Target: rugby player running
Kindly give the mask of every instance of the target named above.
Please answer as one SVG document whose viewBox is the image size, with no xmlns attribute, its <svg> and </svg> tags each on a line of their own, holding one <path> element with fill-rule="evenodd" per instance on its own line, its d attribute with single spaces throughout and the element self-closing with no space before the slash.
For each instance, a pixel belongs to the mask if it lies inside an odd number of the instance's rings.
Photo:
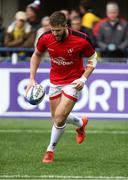
<svg viewBox="0 0 128 180">
<path fill-rule="evenodd" d="M 55 11 L 50 17 L 50 22 L 51 30 L 41 35 L 38 40 L 35 50 L 31 58 L 30 67 L 30 79 L 26 88 L 26 92 L 36 83 L 35 79 L 36 73 L 40 63 L 43 52 L 47 49 L 49 53 L 51 61 L 50 80 L 50 85 L 49 96 L 50 102 L 51 116 L 53 123 L 50 142 L 47 148 L 47 150 L 42 160 L 43 163 L 51 163 L 54 161 L 55 149 L 58 142 L 60 138 L 64 132 L 67 122 L 76 126 L 76 141 L 79 145 L 84 141 L 85 137 L 85 128 L 87 124 L 88 120 L 86 116 L 80 118 L 70 113 L 75 105 L 83 87 L 88 78 L 92 73 L 97 63 L 97 55 L 93 46 L 89 40 L 87 35 L 80 32 L 75 31 L 67 27 L 67 21 L 65 15 L 59 11 Z M 83 63 L 83 57 L 87 57 L 88 61 L 85 69 Z"/>
</svg>

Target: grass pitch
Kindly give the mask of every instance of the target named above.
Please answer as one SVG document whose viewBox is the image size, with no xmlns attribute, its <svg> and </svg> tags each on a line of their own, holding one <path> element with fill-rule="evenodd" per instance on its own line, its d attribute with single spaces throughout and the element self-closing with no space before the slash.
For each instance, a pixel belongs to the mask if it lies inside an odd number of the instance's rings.
<svg viewBox="0 0 128 180">
<path fill-rule="evenodd" d="M 52 164 L 42 164 L 41 162 L 42 156 L 45 152 L 50 138 L 51 122 L 42 120 L 29 120 L 17 119 L 13 120 L 1 119 L 0 122 L 0 179 L 113 179 L 117 178 L 122 179 L 128 179 L 128 121 L 89 121 L 87 128 L 87 139 L 81 145 L 77 145 L 75 141 L 75 126 L 67 125 L 65 132 L 58 145 L 56 151 L 55 158 L 55 162 Z"/>
</svg>

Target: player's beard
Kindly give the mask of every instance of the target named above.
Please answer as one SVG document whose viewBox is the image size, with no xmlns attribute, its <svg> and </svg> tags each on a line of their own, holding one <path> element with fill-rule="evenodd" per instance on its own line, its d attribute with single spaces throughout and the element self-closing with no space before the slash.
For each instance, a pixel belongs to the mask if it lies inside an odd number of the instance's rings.
<svg viewBox="0 0 128 180">
<path fill-rule="evenodd" d="M 54 38 L 58 41 L 64 41 L 64 40 L 67 36 L 66 31 L 64 31 L 62 35 L 59 35 Z"/>
</svg>

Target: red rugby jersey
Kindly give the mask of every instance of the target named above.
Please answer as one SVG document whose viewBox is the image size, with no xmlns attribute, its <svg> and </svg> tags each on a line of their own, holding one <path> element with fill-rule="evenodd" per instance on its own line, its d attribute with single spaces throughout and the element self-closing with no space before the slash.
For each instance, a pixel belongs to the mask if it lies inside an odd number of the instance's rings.
<svg viewBox="0 0 128 180">
<path fill-rule="evenodd" d="M 87 35 L 80 32 L 74 31 L 70 29 L 69 28 L 69 33 L 68 37 L 64 39 L 65 40 L 59 42 L 55 40 L 54 35 L 50 32 L 45 33 L 39 38 L 36 46 L 39 52 L 44 52 L 47 48 L 51 59 L 51 64 L 50 79 L 51 83 L 56 84 L 68 84 L 75 80 L 76 79 L 81 77 L 81 76 L 84 72 L 83 60 L 83 56 L 85 57 L 89 57 L 93 55 L 95 52 L 95 50 L 89 41 Z"/>
</svg>

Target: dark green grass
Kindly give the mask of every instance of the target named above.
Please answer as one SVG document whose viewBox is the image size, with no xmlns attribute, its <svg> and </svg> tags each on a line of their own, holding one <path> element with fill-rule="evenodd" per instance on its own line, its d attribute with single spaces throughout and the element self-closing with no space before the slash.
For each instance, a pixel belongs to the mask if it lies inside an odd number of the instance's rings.
<svg viewBox="0 0 128 180">
<path fill-rule="evenodd" d="M 42 155 L 44 153 L 49 142 L 51 125 L 50 121 L 32 120 L 5 120 L 0 120 L 0 130 L 22 130 L 24 131 L 19 133 L 15 132 L 0 132 L 0 176 L 5 175 L 27 175 L 31 176 L 50 175 L 77 176 L 121 176 L 128 177 L 128 134 L 118 134 L 118 132 L 123 131 L 128 132 L 128 121 L 90 121 L 87 128 L 87 138 L 82 145 L 77 145 L 75 141 L 75 127 L 67 125 L 65 132 L 60 142 L 57 147 L 55 161 L 53 164 L 46 165 L 41 163 Z M 43 132 L 41 133 L 25 132 L 28 130 L 38 130 Z M 93 131 L 97 131 L 102 133 L 90 133 Z M 74 133 L 70 133 L 69 130 L 74 130 Z M 113 130 L 117 132 L 117 134 L 113 134 Z"/>
</svg>

